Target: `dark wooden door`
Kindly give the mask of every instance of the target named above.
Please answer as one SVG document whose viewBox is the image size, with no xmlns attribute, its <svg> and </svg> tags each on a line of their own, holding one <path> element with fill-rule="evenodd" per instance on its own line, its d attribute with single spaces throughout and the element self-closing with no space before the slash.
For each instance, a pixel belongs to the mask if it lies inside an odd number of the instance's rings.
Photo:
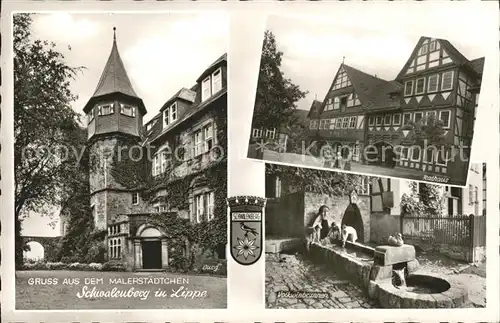
<svg viewBox="0 0 500 323">
<path fill-rule="evenodd" d="M 143 269 L 161 269 L 162 267 L 161 243 L 162 241 L 142 241 L 142 255 Z"/>
</svg>

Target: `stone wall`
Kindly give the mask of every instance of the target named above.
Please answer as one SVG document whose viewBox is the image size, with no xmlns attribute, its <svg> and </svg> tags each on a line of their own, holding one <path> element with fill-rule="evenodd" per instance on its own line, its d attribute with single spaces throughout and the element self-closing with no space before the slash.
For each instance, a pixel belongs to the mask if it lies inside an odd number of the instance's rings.
<svg viewBox="0 0 500 323">
<path fill-rule="evenodd" d="M 387 212 L 371 212 L 370 229 L 370 240 L 379 244 L 387 243 L 387 239 L 390 235 L 394 235 L 400 231 L 400 219 L 401 219 L 399 215 L 392 215 Z"/>
<path fill-rule="evenodd" d="M 265 230 L 266 238 L 273 237 L 284 237 L 293 238 L 291 237 L 303 238 L 304 234 L 303 218 L 304 206 L 304 193 L 300 192 L 296 192 L 291 194 L 285 195 L 278 199 L 271 199 L 266 203 L 265 214 Z"/>
<path fill-rule="evenodd" d="M 309 192 L 305 192 L 304 195 L 304 226 L 307 227 L 313 223 L 318 213 L 320 206 L 324 205 L 328 206 L 330 220 L 340 224 L 347 208 L 350 202 L 348 196 L 330 196 L 325 194 L 321 194 Z M 360 212 L 363 223 L 364 234 L 363 239 L 364 242 L 370 241 L 370 196 L 359 196 L 357 203 L 356 203 Z"/>
</svg>

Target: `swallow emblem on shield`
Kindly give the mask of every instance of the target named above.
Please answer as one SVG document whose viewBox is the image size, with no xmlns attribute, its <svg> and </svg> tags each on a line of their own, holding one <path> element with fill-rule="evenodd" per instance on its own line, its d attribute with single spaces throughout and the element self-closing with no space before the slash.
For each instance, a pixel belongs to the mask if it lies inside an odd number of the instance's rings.
<svg viewBox="0 0 500 323">
<path fill-rule="evenodd" d="M 230 235 L 231 255 L 235 261 L 241 265 L 251 265 L 257 262 L 260 258 L 262 254 L 263 242 L 262 217 L 264 205 L 267 199 L 253 196 L 236 196 L 227 199 L 230 210 Z"/>
</svg>

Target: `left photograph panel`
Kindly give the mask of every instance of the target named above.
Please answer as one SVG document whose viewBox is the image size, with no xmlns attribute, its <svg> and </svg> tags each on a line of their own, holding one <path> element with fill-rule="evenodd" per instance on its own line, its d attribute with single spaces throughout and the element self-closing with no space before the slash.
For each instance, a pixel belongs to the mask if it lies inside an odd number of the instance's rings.
<svg viewBox="0 0 500 323">
<path fill-rule="evenodd" d="M 12 18 L 14 69 L 14 129 L 16 310 L 124 309 L 174 309 L 227 308 L 226 250 L 227 246 L 227 51 L 229 19 L 226 14 L 216 12 L 206 13 L 141 14 L 103 13 L 86 14 L 55 12 L 51 13 L 14 13 Z"/>
</svg>

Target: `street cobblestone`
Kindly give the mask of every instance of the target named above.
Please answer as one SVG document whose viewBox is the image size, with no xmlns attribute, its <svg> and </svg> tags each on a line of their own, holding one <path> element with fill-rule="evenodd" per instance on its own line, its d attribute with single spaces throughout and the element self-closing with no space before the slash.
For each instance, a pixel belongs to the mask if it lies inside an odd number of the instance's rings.
<svg viewBox="0 0 500 323">
<path fill-rule="evenodd" d="M 266 254 L 266 308 L 291 308 L 295 309 L 302 308 L 330 309 L 343 308 L 372 308 L 376 307 L 375 303 L 366 296 L 361 289 L 348 281 L 337 277 L 333 271 L 317 264 L 313 264 L 308 260 L 299 255 L 290 255 Z M 286 292 L 295 293 L 299 292 L 318 293 L 329 295 L 325 298 L 320 296 L 305 298 L 287 298 L 279 296 L 280 292 Z"/>
</svg>

